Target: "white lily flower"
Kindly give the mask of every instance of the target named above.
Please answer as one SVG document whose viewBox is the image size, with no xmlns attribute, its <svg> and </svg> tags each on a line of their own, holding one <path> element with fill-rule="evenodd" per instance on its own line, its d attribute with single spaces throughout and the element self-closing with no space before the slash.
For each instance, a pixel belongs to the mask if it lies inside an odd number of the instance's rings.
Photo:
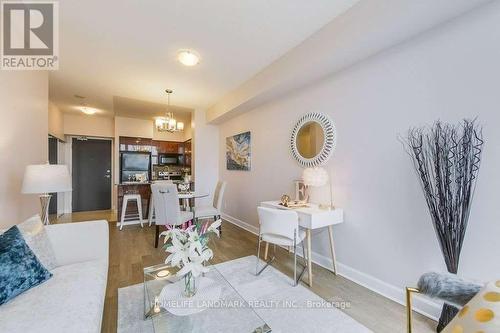
<svg viewBox="0 0 500 333">
<path fill-rule="evenodd" d="M 164 250 L 169 254 L 164 263 L 181 268 L 176 274 L 182 276 L 191 272 L 195 277 L 210 270 L 202 264 L 213 257 L 213 251 L 206 246 L 208 239 L 208 233 L 214 232 L 219 235 L 218 227 L 220 226 L 221 220 L 213 222 L 203 235 L 199 234 L 195 227 L 191 227 L 185 230 L 179 229 L 171 229 L 161 233 L 162 236 L 165 236 L 164 243 L 170 242 Z"/>
<path fill-rule="evenodd" d="M 189 248 L 189 252 L 190 256 L 194 256 L 199 255 L 202 253 L 203 249 L 201 242 L 198 240 L 191 242 Z"/>
<path fill-rule="evenodd" d="M 168 231 L 163 231 L 165 232 L 161 232 L 159 235 L 161 238 L 161 236 L 165 236 L 164 239 L 164 243 L 166 243 L 171 237 L 171 233 Z"/>
<path fill-rule="evenodd" d="M 219 228 L 222 222 L 222 220 L 220 219 L 216 221 L 215 221 L 208 227 L 207 232 L 213 232 L 218 236 L 219 236 L 219 232 L 218 228 Z"/>
<path fill-rule="evenodd" d="M 179 266 L 180 262 L 184 263 L 189 261 L 188 256 L 188 255 L 185 251 L 181 250 L 177 251 L 175 251 L 170 254 L 164 262 L 173 266 Z"/>
<path fill-rule="evenodd" d="M 182 276 L 191 272 L 191 273 L 196 277 L 200 275 L 209 271 L 209 270 L 206 266 L 205 268 L 201 262 L 189 262 L 184 265 L 177 273 L 178 275 Z"/>
</svg>

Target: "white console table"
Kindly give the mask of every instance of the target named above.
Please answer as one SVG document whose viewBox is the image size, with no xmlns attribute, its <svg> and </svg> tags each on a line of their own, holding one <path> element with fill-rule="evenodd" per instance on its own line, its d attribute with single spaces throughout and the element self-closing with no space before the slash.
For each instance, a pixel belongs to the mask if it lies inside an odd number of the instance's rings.
<svg viewBox="0 0 500 333">
<path fill-rule="evenodd" d="M 266 201 L 261 203 L 262 207 L 293 210 L 297 212 L 300 226 L 306 229 L 306 236 L 308 264 L 308 282 L 309 286 L 312 286 L 311 243 L 311 230 L 328 227 L 331 253 L 333 264 L 333 271 L 336 275 L 337 271 L 335 253 L 333 235 L 333 225 L 338 224 L 343 222 L 343 210 L 338 208 L 331 210 L 325 210 L 319 209 L 318 205 L 312 204 L 308 204 L 309 207 L 289 208 L 282 206 L 279 201 Z"/>
</svg>

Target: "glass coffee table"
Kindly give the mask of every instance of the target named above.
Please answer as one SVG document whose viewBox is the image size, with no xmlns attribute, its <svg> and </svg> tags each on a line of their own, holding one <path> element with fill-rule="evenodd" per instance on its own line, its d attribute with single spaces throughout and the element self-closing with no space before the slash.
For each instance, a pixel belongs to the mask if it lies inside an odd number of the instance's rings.
<svg viewBox="0 0 500 333">
<path fill-rule="evenodd" d="M 179 291 L 184 285 L 184 280 L 175 275 L 179 268 L 162 264 L 144 268 L 144 308 L 145 320 L 152 320 L 154 333 L 176 333 L 191 332 L 210 333 L 233 332 L 268 333 L 272 330 L 214 266 L 210 266 L 210 271 L 202 276 L 196 278 L 196 284 L 198 288 L 197 294 L 191 298 L 184 298 Z M 160 294 L 179 295 L 178 299 L 162 303 L 161 299 L 166 300 Z"/>
</svg>

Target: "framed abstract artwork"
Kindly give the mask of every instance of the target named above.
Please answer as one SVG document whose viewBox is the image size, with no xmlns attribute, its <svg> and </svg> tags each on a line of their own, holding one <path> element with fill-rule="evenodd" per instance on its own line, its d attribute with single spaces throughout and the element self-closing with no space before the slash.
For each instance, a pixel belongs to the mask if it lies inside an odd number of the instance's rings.
<svg viewBox="0 0 500 333">
<path fill-rule="evenodd" d="M 249 131 L 243 133 L 237 134 L 226 138 L 226 162 L 227 170 L 234 170 L 249 171 L 251 167 L 251 132 Z"/>
</svg>

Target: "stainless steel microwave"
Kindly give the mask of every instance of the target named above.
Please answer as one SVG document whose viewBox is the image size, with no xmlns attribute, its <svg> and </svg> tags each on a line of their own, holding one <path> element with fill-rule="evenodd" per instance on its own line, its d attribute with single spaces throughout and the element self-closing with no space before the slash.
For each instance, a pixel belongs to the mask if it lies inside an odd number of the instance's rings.
<svg viewBox="0 0 500 333">
<path fill-rule="evenodd" d="M 170 165 L 172 166 L 181 164 L 181 158 L 179 154 L 159 154 L 158 157 L 158 164 L 161 165 Z"/>
</svg>

